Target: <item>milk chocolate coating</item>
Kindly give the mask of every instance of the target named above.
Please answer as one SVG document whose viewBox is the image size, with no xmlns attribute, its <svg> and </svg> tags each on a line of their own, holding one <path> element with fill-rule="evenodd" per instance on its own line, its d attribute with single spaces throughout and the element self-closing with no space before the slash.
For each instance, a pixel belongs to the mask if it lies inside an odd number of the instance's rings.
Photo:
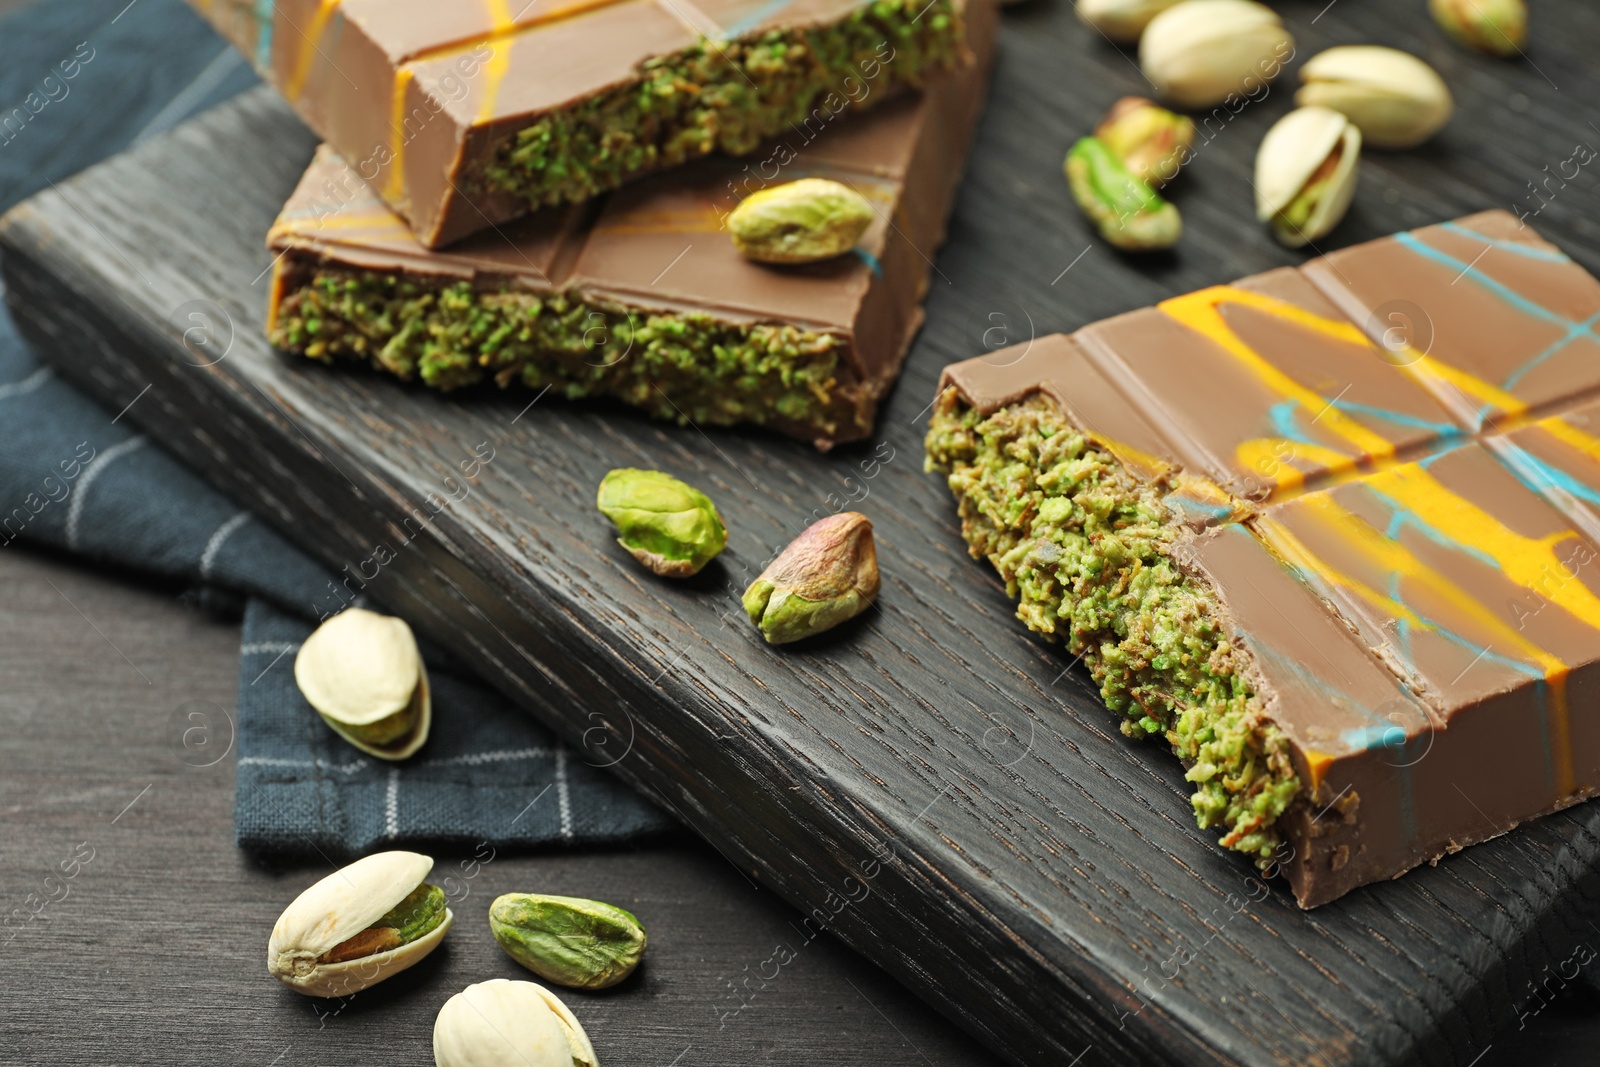
<svg viewBox="0 0 1600 1067">
<path fill-rule="evenodd" d="M 1159 485 L 1184 532 L 1172 555 L 1210 590 L 1230 638 L 1252 652 L 1251 687 L 1265 716 L 1289 737 L 1303 792 L 1278 821 L 1291 853 L 1279 863 L 1301 906 L 1312 907 L 1600 792 L 1600 399 L 1600 352 L 1585 323 L 1600 310 L 1600 284 L 1505 213 L 1488 213 L 1332 254 L 1299 270 L 1280 270 L 950 366 L 941 380 L 986 414 L 1040 392 L 1136 475 Z M 1378 306 L 1395 291 L 1439 311 L 1427 357 L 1345 316 Z M 1438 276 L 1447 263 L 1421 248 L 1478 259 L 1470 271 Z M 1260 454 L 1281 459 L 1268 471 L 1247 462 Z"/>
<path fill-rule="evenodd" d="M 632 184 L 594 203 L 543 213 L 464 240 L 447 250 L 429 251 L 368 186 L 353 166 L 323 145 L 268 236 L 268 247 L 280 254 L 273 304 L 324 264 L 406 276 L 423 284 L 465 280 L 482 289 L 567 293 L 575 299 L 640 311 L 694 311 L 731 323 L 781 323 L 836 335 L 848 342 L 838 375 L 842 424 L 831 436 L 810 422 L 769 421 L 771 427 L 824 447 L 869 435 L 877 405 L 894 380 L 923 317 L 920 303 L 983 102 L 998 8 L 986 0 L 971 5 L 967 37 L 979 62 L 917 94 L 907 94 L 867 114 L 844 116 L 810 140 L 798 133 L 768 144 L 750 161 L 706 160 Z M 877 208 L 877 216 L 852 254 L 821 263 L 778 267 L 751 262 L 738 254 L 721 221 L 743 196 L 765 186 L 804 177 L 828 177 L 857 189 Z"/>
<path fill-rule="evenodd" d="M 1304 265 L 1306 276 L 1449 408 L 1469 431 L 1600 387 L 1600 336 L 1595 329 L 1600 313 L 1600 282 L 1506 211 L 1492 211 L 1343 249 Z M 1439 363 L 1457 372 L 1449 378 L 1432 372 Z"/>
<path fill-rule="evenodd" d="M 758 36 L 771 29 L 808 29 L 838 23 L 860 8 L 860 0 L 519 0 L 514 3 L 449 0 L 191 0 L 247 56 L 321 137 L 352 164 L 430 249 L 529 213 L 525 197 L 481 189 L 474 179 L 502 145 L 539 117 L 636 81 L 645 61 L 679 52 L 704 38 L 714 42 Z M 877 106 L 893 93 L 892 60 L 847 98 L 840 96 L 843 107 Z"/>
</svg>

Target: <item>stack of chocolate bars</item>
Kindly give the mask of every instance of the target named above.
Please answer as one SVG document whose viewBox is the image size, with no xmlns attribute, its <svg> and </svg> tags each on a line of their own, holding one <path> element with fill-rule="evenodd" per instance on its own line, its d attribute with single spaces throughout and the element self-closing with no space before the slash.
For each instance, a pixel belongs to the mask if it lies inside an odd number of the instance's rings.
<svg viewBox="0 0 1600 1067">
<path fill-rule="evenodd" d="M 677 422 L 762 425 L 823 446 L 866 436 L 922 318 L 920 303 L 981 106 L 994 42 L 995 0 L 203 0 L 192 1 L 286 97 L 325 142 L 268 239 L 277 261 L 269 329 L 276 346 L 322 360 L 352 359 L 446 390 L 491 380 L 573 397 L 608 396 Z M 829 177 L 864 194 L 878 214 L 852 255 L 800 267 L 747 262 L 724 233 L 723 218 L 750 192 L 804 177 Z"/>
<path fill-rule="evenodd" d="M 1223 842 L 1286 874 L 1301 905 L 1311 907 L 1600 792 L 1600 282 L 1509 214 L 1491 212 L 1377 241 L 1148 308 L 947 368 L 929 434 L 930 463 L 948 473 L 973 555 L 991 559 L 1020 603 L 1020 617 L 1083 656 L 1128 733 L 1166 738 L 1185 762 L 1199 823 L 1223 828 Z"/>
</svg>

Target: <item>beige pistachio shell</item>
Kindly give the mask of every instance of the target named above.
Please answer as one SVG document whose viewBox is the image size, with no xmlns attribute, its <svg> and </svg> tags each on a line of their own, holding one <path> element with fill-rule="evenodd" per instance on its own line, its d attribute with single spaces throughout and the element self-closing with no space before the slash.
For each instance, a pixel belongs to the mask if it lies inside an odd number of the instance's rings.
<svg viewBox="0 0 1600 1067">
<path fill-rule="evenodd" d="M 1140 66 L 1161 97 L 1180 107 L 1190 109 L 1207 108 L 1222 103 L 1234 94 L 1248 95 L 1277 76 L 1293 54 L 1293 39 L 1274 10 L 1249 0 L 1186 0 L 1160 13 L 1149 23 L 1139 41 Z"/>
<path fill-rule="evenodd" d="M 427 740 L 431 726 L 431 690 L 414 635 L 404 620 L 352 607 L 326 620 L 302 645 L 294 664 L 295 681 L 308 702 L 341 737 L 362 751 L 381 759 L 400 760 L 414 754 Z"/>
<path fill-rule="evenodd" d="M 1079 0 L 1074 4 L 1079 19 L 1098 30 L 1112 41 L 1121 44 L 1132 44 L 1138 41 L 1141 34 L 1152 19 L 1163 11 L 1175 5 L 1180 0 Z"/>
<path fill-rule="evenodd" d="M 1300 76 L 1304 84 L 1295 97 L 1300 106 L 1325 106 L 1345 114 L 1361 131 L 1364 142 L 1384 148 L 1410 148 L 1425 142 L 1447 123 L 1453 112 L 1453 99 L 1445 82 L 1429 64 L 1408 53 L 1381 46 L 1339 46 L 1317 54 L 1301 69 Z"/>
<path fill-rule="evenodd" d="M 1306 221 L 1291 228 L 1274 227 L 1280 241 L 1288 247 L 1299 247 L 1326 234 L 1343 218 L 1353 198 L 1357 183 L 1361 138 L 1360 131 L 1344 115 L 1327 107 L 1301 107 L 1284 116 L 1269 130 L 1258 151 L 1255 172 L 1257 218 L 1268 223 L 1292 205 L 1335 151 L 1341 153 L 1335 170 L 1329 176 Z"/>
<path fill-rule="evenodd" d="M 267 958 L 268 971 L 289 987 L 309 996 L 342 996 L 361 990 L 412 966 L 435 949 L 453 922 L 453 913 L 446 909 L 444 921 L 423 937 L 392 950 L 337 963 L 317 963 L 318 958 L 382 918 L 424 882 L 434 863 L 430 857 L 406 851 L 390 851 L 367 856 L 321 879 L 299 895 L 281 914 L 270 935 Z"/>
<path fill-rule="evenodd" d="M 532 982 L 495 979 L 467 987 L 447 1001 L 436 1018 L 433 1045 L 436 1067 L 598 1067 L 598 1060 L 584 1030 L 566 1006 L 552 992 Z"/>
</svg>

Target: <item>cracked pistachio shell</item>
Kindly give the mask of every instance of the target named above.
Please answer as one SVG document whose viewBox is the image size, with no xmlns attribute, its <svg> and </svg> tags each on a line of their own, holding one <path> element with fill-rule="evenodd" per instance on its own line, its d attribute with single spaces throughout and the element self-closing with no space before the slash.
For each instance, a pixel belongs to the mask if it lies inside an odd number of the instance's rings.
<svg viewBox="0 0 1600 1067">
<path fill-rule="evenodd" d="M 808 263 L 832 258 L 851 250 L 876 216 L 868 199 L 844 184 L 824 179 L 806 178 L 761 190 L 745 198 L 727 217 L 727 227 L 738 251 L 749 260 L 779 264 Z"/>
<path fill-rule="evenodd" d="M 1352 201 L 1357 183 L 1361 133 L 1343 114 L 1325 107 L 1304 107 L 1288 113 L 1269 130 L 1258 151 L 1255 172 L 1257 217 L 1271 223 L 1278 240 L 1288 247 L 1300 247 L 1329 233 L 1342 219 Z"/>
<path fill-rule="evenodd" d="M 1153 188 L 1158 188 L 1172 179 L 1191 152 L 1196 133 L 1195 125 L 1191 119 L 1168 110 L 1145 98 L 1129 96 L 1117 101 L 1097 126 L 1094 135 L 1129 168 Z"/>
<path fill-rule="evenodd" d="M 1075 200 L 1106 241 L 1126 251 L 1149 251 L 1169 248 L 1178 241 L 1182 231 L 1181 217 L 1176 207 L 1162 198 L 1097 137 L 1083 137 L 1073 145 L 1064 163 L 1064 171 Z"/>
<path fill-rule="evenodd" d="M 1429 10 L 1437 24 L 1452 37 L 1465 46 L 1492 55 L 1506 58 L 1518 56 L 1527 43 L 1527 9 L 1524 0 L 1429 0 Z"/>
<path fill-rule="evenodd" d="M 453 922 L 453 914 L 443 904 L 443 893 L 431 887 L 426 910 L 399 921 L 399 927 L 376 926 L 423 886 L 434 861 L 429 857 L 407 851 L 391 851 L 368 856 L 325 877 L 301 893 L 281 914 L 270 935 L 267 957 L 268 971 L 291 989 L 313 997 L 345 996 L 366 988 L 414 965 L 436 948 Z"/>
<path fill-rule="evenodd" d="M 495 899 L 489 910 L 490 927 L 498 943 L 515 961 L 541 977 L 558 985 L 591 990 L 603 989 L 621 982 L 636 969 L 646 948 L 647 935 L 635 916 L 623 909 L 597 901 L 578 898 L 510 892 Z"/>
<path fill-rule="evenodd" d="M 1151 20 L 1161 12 L 1175 5 L 1180 0 L 1077 0 L 1075 7 L 1080 20 L 1100 31 L 1105 37 L 1118 44 L 1134 44 Z"/>
<path fill-rule="evenodd" d="M 430 685 L 412 631 L 403 620 L 358 608 L 350 608 L 326 620 L 302 645 L 294 664 L 295 681 L 307 701 L 333 730 L 359 750 L 381 759 L 397 760 L 412 756 L 427 740 L 431 725 Z"/>
<path fill-rule="evenodd" d="M 610 471 L 603 479 L 597 495 L 597 508 L 617 526 L 618 543 L 654 574 L 681 579 L 696 574 L 727 545 L 727 528 L 714 504 L 704 493 L 660 471 L 623 468 Z"/>
<path fill-rule="evenodd" d="M 880 578 L 871 521 L 861 513 L 845 512 L 822 519 L 805 530 L 748 587 L 742 598 L 743 607 L 769 644 L 789 643 L 824 632 L 869 609 L 880 589 Z"/>
<path fill-rule="evenodd" d="M 546 989 L 532 982 L 497 979 L 469 986 L 446 1002 L 437 1016 L 433 1034 L 433 1048 L 436 1067 L 598 1067 L 598 1060 L 583 1027 L 559 998 Z"/>
<path fill-rule="evenodd" d="M 1429 140 L 1451 118 L 1454 101 L 1443 79 L 1424 61 L 1403 51 L 1379 46 L 1343 46 L 1329 49 L 1312 58 L 1299 72 L 1303 85 L 1295 97 L 1298 105 L 1329 107 L 1347 116 L 1360 129 L 1364 143 L 1383 148 L 1410 148 Z"/>
<path fill-rule="evenodd" d="M 1277 76 L 1293 54 L 1293 39 L 1273 10 L 1251 0 L 1185 0 L 1155 16 L 1139 40 L 1140 67 L 1162 98 L 1184 109 L 1208 108 L 1222 103 L 1232 95 L 1248 95 Z"/>
</svg>

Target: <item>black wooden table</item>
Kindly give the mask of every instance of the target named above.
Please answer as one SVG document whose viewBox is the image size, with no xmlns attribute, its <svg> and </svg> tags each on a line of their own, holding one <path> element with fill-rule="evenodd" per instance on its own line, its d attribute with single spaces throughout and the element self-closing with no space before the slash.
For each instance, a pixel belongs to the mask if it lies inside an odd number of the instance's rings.
<svg viewBox="0 0 1600 1067">
<path fill-rule="evenodd" d="M 1119 1062 L 1129 1058 L 1364 1063 L 1385 1055 L 1432 1062 L 1492 1063 L 1531 999 L 1527 983 L 1590 936 L 1600 816 L 1585 806 L 1304 917 L 1278 897 L 1219 927 L 1211 909 L 1247 873 L 1192 829 L 1177 767 L 1123 743 L 1078 676 L 1015 627 L 1002 592 L 961 553 L 942 488 L 915 469 L 921 411 L 942 362 L 1289 260 L 1249 220 L 1248 163 L 1265 124 L 1288 105 L 1281 87 L 1249 120 L 1217 129 L 1179 194 L 1190 232 L 1181 254 L 1137 267 L 1088 240 L 1059 180 L 1060 151 L 1115 96 L 1141 87 L 1128 59 L 1084 35 L 1063 8 L 1034 2 L 1009 16 L 997 90 L 929 307 L 930 321 L 883 425 L 897 460 L 869 482 L 867 501 L 887 548 L 884 606 L 848 636 L 778 657 L 723 620 L 728 586 L 814 507 L 861 488 L 857 453 L 821 458 L 770 439 L 664 430 L 603 407 L 543 408 L 513 430 L 523 400 L 476 397 L 447 402 L 362 375 L 340 376 L 281 361 L 259 343 L 259 235 L 310 143 L 278 107 L 258 98 L 181 135 L 165 154 L 119 164 L 36 202 L 7 232 L 10 294 L 63 367 L 110 401 L 155 386 L 134 419 L 326 557 L 338 561 L 381 537 L 403 503 L 449 465 L 451 446 L 491 433 L 512 462 L 392 571 L 384 595 L 573 737 L 591 725 L 585 696 L 622 710 L 636 745 L 618 771 L 679 812 L 741 866 L 811 910 L 868 856 L 891 853 L 866 902 L 832 915 L 841 934 L 1021 1062 Z M 1339 243 L 1488 206 L 1515 205 L 1545 159 L 1559 164 L 1583 134 L 1596 79 L 1573 42 L 1600 30 L 1595 12 L 1573 8 L 1542 23 L 1531 63 L 1506 67 L 1450 50 L 1417 11 L 1345 0 L 1336 6 L 1285 4 L 1303 49 L 1377 38 L 1426 54 L 1451 78 L 1464 114 L 1442 141 L 1415 155 L 1374 157 Z M 746 539 L 712 579 L 678 592 L 641 581 L 598 530 L 589 504 L 598 471 L 622 461 L 668 466 L 707 484 Z M 213 299 L 235 325 L 235 355 L 197 374 L 167 316 L 183 299 Z M 1590 267 L 1600 265 L 1593 181 L 1571 181 L 1538 223 Z M 1184 980 L 1142 1003 L 1136 975 L 1184 952 Z M 1559 1004 L 1534 1015 L 1535 1029 L 1564 1018 Z M 261 142 L 290 158 L 248 159 Z"/>
</svg>

